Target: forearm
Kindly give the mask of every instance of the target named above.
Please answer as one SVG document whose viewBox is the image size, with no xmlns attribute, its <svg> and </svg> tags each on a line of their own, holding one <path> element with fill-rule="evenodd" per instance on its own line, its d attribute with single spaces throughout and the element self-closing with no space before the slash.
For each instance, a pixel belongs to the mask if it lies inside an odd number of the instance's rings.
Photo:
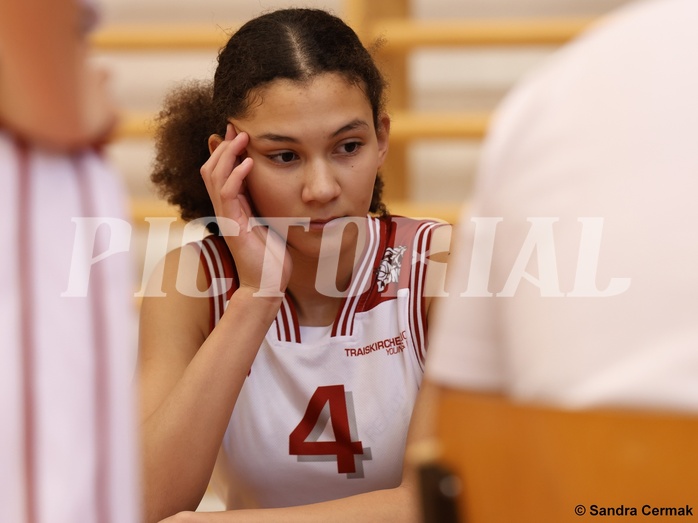
<svg viewBox="0 0 698 523">
<path fill-rule="evenodd" d="M 262 341 L 278 309 L 278 302 L 251 297 L 251 291 L 238 290 L 233 296 L 221 320 L 200 348 L 181 377 L 159 406 L 143 421 L 143 433 L 146 501 L 148 520 L 152 522 L 182 510 L 192 510 L 197 506 L 206 489 L 220 445 L 238 395 Z"/>
<path fill-rule="evenodd" d="M 417 492 L 411 483 L 392 489 L 380 490 L 321 503 L 293 507 L 270 509 L 240 510 L 222 512 L 180 514 L 162 523 L 326 523 L 330 520 L 334 523 L 400 523 L 417 523 L 421 521 L 421 511 Z"/>
</svg>

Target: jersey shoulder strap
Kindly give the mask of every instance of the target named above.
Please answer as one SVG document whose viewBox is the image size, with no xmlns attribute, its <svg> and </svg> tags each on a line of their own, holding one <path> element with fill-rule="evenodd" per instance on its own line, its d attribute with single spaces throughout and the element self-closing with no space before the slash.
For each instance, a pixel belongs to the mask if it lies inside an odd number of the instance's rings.
<svg viewBox="0 0 698 523">
<path fill-rule="evenodd" d="M 210 318 L 209 325 L 211 331 L 220 319 L 230 298 L 238 286 L 238 278 L 233 258 L 223 236 L 210 235 L 199 242 L 201 263 L 204 269 L 206 277 L 210 308 Z"/>
</svg>

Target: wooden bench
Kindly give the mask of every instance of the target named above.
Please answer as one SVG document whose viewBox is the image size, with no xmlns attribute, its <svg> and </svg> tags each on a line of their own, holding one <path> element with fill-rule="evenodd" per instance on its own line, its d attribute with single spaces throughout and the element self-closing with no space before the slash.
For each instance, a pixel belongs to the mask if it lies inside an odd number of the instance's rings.
<svg viewBox="0 0 698 523">
<path fill-rule="evenodd" d="M 698 512 L 698 416 L 655 411 L 611 410 L 565 410 L 517 404 L 504 400 L 445 389 L 438 400 L 437 433 L 438 462 L 460 479 L 460 492 L 456 497 L 460 521 L 471 523 L 556 523 L 588 521 L 596 516 L 611 516 L 612 521 L 636 521 L 643 518 L 654 521 L 673 521 L 677 519 L 659 513 L 664 508 L 686 511 L 687 506 Z"/>
</svg>

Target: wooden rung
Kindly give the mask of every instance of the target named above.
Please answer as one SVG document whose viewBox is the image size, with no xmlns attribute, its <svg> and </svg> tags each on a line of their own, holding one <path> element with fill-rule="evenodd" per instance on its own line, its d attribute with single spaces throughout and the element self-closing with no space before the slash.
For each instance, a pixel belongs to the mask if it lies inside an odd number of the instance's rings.
<svg viewBox="0 0 698 523">
<path fill-rule="evenodd" d="M 434 21 L 406 20 L 396 19 L 379 21 L 370 33 L 374 39 L 384 39 L 383 51 L 402 52 L 416 47 L 449 46 L 453 47 L 464 46 L 503 46 L 526 45 L 560 45 L 568 42 L 590 26 L 596 19 L 590 18 L 547 19 L 530 19 Z"/>
<path fill-rule="evenodd" d="M 505 45 L 558 45 L 567 42 L 589 26 L 595 18 L 579 18 L 541 19 L 479 20 L 437 21 L 389 19 L 380 21 L 368 32 L 373 38 L 384 37 L 385 41 L 383 49 L 389 51 L 405 51 L 411 48 L 423 46 L 482 46 Z M 117 25 L 107 26 L 95 32 L 91 37 L 92 44 L 96 49 L 113 51 L 206 49 L 217 50 L 223 45 L 240 23 L 210 25 Z"/>
<path fill-rule="evenodd" d="M 457 138 L 476 139 L 481 139 L 485 134 L 490 117 L 489 113 L 426 113 L 402 111 L 393 113 L 391 117 L 391 142 L 402 142 L 416 138 L 433 139 L 453 139 Z M 152 114 L 125 113 L 122 117 L 115 133 L 115 139 L 133 138 L 150 139 L 153 135 Z"/>
<path fill-rule="evenodd" d="M 149 139 L 153 137 L 155 129 L 153 123 L 154 115 L 150 113 L 142 113 L 129 112 L 121 114 L 113 136 L 114 139 L 136 138 L 137 139 Z"/>
<path fill-rule="evenodd" d="M 135 198 L 130 201 L 130 205 L 131 219 L 134 224 L 138 226 L 143 226 L 147 225 L 146 220 L 152 217 L 158 218 L 169 217 L 178 217 L 179 213 L 177 208 L 162 200 L 154 198 Z"/>
<path fill-rule="evenodd" d="M 392 114 L 390 137 L 392 142 L 405 141 L 416 138 L 433 139 L 467 138 L 472 139 L 481 139 L 485 135 L 490 118 L 490 113 L 428 113 L 403 111 Z"/>
<path fill-rule="evenodd" d="M 188 50 L 217 50 L 225 44 L 231 33 L 235 31 L 240 24 L 236 23 L 230 26 L 220 25 L 195 25 L 191 24 L 171 25 L 117 25 L 107 26 L 94 32 L 91 37 L 91 42 L 94 48 L 104 51 L 132 51 L 155 50 L 165 51 Z"/>
</svg>

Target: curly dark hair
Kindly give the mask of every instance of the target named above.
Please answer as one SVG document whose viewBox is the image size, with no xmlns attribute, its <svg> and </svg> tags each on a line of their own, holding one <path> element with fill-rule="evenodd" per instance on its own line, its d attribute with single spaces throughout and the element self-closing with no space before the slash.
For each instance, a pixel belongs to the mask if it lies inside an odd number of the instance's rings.
<svg viewBox="0 0 698 523">
<path fill-rule="evenodd" d="M 160 193 L 169 203 L 179 206 L 182 218 L 188 220 L 214 216 L 214 210 L 200 175 L 200 168 L 209 158 L 208 139 L 211 134 L 225 135 L 227 119 L 244 117 L 250 106 L 252 91 L 280 78 L 303 82 L 323 73 L 338 73 L 363 90 L 371 106 L 375 125 L 378 130 L 380 116 L 384 108 L 386 84 L 371 55 L 353 30 L 337 17 L 320 9 L 281 9 L 257 17 L 244 24 L 219 52 L 218 63 L 213 82 L 192 82 L 180 86 L 169 94 L 157 119 L 155 166 L 151 178 Z M 377 172 L 370 209 L 373 214 L 384 215 L 388 213 L 382 199 L 383 180 Z M 214 223 L 208 227 L 215 231 Z"/>
</svg>

